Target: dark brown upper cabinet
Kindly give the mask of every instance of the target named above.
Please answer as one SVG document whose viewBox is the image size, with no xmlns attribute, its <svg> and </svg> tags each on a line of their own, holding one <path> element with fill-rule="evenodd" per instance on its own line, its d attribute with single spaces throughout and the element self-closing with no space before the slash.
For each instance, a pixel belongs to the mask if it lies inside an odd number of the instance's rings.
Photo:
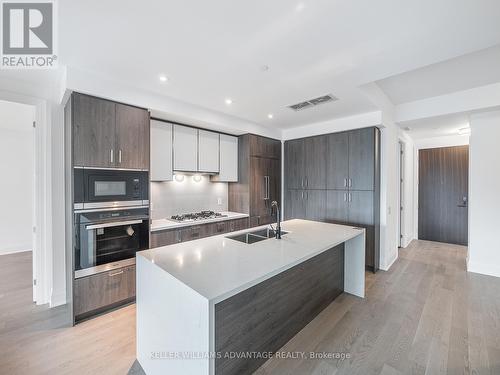
<svg viewBox="0 0 500 375">
<path fill-rule="evenodd" d="M 337 133 L 326 135 L 328 152 L 326 154 L 326 161 L 327 165 L 326 169 L 327 183 L 327 188 L 338 190 L 348 189 L 349 167 L 349 133 L 343 132 L 345 133 Z"/>
<path fill-rule="evenodd" d="M 73 131 L 73 144 L 74 166 L 97 167 L 115 167 L 115 148 L 116 140 L 115 136 L 116 132 L 115 127 L 115 103 L 86 95 L 75 93 L 72 95 Z"/>
<path fill-rule="evenodd" d="M 147 110 L 110 101 L 74 92 L 72 96 L 73 160 L 75 166 L 105 168 L 149 169 L 149 114 Z"/>
<path fill-rule="evenodd" d="M 121 168 L 134 169 L 149 169 L 149 128 L 149 124 L 150 120 L 148 111 L 121 104 L 116 104 L 116 147 L 118 155 L 117 160 L 117 166 Z"/>
<path fill-rule="evenodd" d="M 351 131 L 349 133 L 349 189 L 355 190 L 370 191 L 374 190 L 375 186 L 375 157 L 375 141 L 376 131 L 373 127 Z"/>
<path fill-rule="evenodd" d="M 326 168 L 326 160 L 325 158 L 327 147 L 326 137 L 322 136 L 316 136 L 307 138 L 289 141 L 285 142 L 286 166 L 286 189 L 326 189 L 326 174 L 324 173 Z"/>
<path fill-rule="evenodd" d="M 277 159 L 281 159 L 281 142 L 270 138 L 249 134 L 250 152 L 250 156 L 262 157 L 266 158 Z"/>
</svg>

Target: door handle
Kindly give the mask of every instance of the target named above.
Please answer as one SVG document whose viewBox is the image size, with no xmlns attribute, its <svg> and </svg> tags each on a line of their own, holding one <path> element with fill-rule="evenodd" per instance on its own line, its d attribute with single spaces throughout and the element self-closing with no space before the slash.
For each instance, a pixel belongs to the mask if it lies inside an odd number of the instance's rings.
<svg viewBox="0 0 500 375">
<path fill-rule="evenodd" d="M 352 202 L 352 195 L 353 194 L 349 193 L 348 192 L 349 202 Z"/>
<path fill-rule="evenodd" d="M 308 180 L 307 176 L 305 180 L 306 181 L 305 184 L 307 189 L 308 185 Z"/>
<path fill-rule="evenodd" d="M 118 161 L 120 165 L 122 162 L 122 151 L 120 148 L 118 155 L 118 159 L 119 159 Z"/>
<path fill-rule="evenodd" d="M 344 200 L 346 203 L 347 199 L 347 193 L 342 194 L 344 195 Z"/>
<path fill-rule="evenodd" d="M 352 187 L 352 180 L 350 177 L 348 180 L 348 186 L 351 187 Z"/>
<path fill-rule="evenodd" d="M 114 163 L 114 151 L 112 148 L 110 151 L 110 163 Z"/>
<path fill-rule="evenodd" d="M 344 178 L 344 187 L 347 187 L 347 178 Z"/>
<path fill-rule="evenodd" d="M 130 225 L 137 224 L 139 224 L 143 222 L 143 220 L 130 220 L 128 221 L 124 221 L 110 222 L 99 224 L 91 225 L 87 225 L 85 228 L 88 230 L 98 229 L 105 228 Z"/>
</svg>

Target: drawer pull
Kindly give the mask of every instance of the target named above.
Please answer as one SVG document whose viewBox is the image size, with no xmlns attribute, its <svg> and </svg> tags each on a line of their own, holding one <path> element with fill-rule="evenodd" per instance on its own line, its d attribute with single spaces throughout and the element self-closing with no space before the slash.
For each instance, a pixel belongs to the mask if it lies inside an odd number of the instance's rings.
<svg viewBox="0 0 500 375">
<path fill-rule="evenodd" d="M 111 277 L 119 275 L 124 273 L 124 271 L 122 270 L 114 273 L 110 273 L 109 276 Z"/>
</svg>

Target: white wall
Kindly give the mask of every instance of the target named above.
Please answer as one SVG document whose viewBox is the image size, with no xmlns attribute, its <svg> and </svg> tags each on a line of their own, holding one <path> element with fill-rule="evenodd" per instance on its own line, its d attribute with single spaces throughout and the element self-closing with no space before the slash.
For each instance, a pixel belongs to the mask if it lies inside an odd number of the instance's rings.
<svg viewBox="0 0 500 375">
<path fill-rule="evenodd" d="M 183 181 L 155 182 L 151 182 L 151 216 L 153 220 L 167 218 L 173 215 L 200 211 L 204 210 L 221 211 L 227 211 L 228 207 L 228 183 L 220 182 L 210 182 L 209 176 L 202 176 L 199 182 L 194 181 L 191 175 L 183 175 Z M 220 197 L 221 205 L 217 204 Z"/>
<path fill-rule="evenodd" d="M 469 238 L 468 271 L 500 277 L 500 244 L 498 238 L 500 203 L 499 195 L 500 189 L 500 149 L 498 143 L 500 139 L 500 110 L 484 113 L 471 115 L 470 155 L 469 188 Z"/>
<path fill-rule="evenodd" d="M 401 242 L 403 247 L 407 247 L 412 240 L 416 238 L 416 234 L 414 231 L 415 193 L 416 186 L 414 180 L 415 175 L 414 166 L 415 148 L 413 140 L 404 132 L 400 130 L 399 133 L 399 139 L 403 144 L 404 159 L 403 172 L 403 200 L 402 198 L 403 211 L 402 218 L 403 216 L 402 235 L 403 237 Z"/>
<path fill-rule="evenodd" d="M 33 198 L 34 190 L 34 131 L 32 125 L 34 118 L 34 107 L 32 106 L 4 101 L 0 101 L 0 175 L 3 181 L 0 198 L 0 254 L 23 251 L 32 250 L 33 240 L 33 222 L 34 202 Z"/>
</svg>

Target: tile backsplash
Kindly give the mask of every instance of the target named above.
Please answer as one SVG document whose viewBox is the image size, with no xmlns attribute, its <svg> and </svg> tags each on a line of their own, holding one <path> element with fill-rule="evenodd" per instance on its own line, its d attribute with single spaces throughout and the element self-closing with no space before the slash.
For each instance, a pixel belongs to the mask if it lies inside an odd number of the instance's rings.
<svg viewBox="0 0 500 375">
<path fill-rule="evenodd" d="M 151 182 L 151 215 L 153 220 L 167 218 L 173 215 L 204 210 L 223 211 L 228 211 L 228 183 L 218 182 L 210 182 L 209 176 L 198 176 L 184 175 L 182 181 L 156 182 Z M 197 177 L 200 181 L 195 181 Z"/>
</svg>

